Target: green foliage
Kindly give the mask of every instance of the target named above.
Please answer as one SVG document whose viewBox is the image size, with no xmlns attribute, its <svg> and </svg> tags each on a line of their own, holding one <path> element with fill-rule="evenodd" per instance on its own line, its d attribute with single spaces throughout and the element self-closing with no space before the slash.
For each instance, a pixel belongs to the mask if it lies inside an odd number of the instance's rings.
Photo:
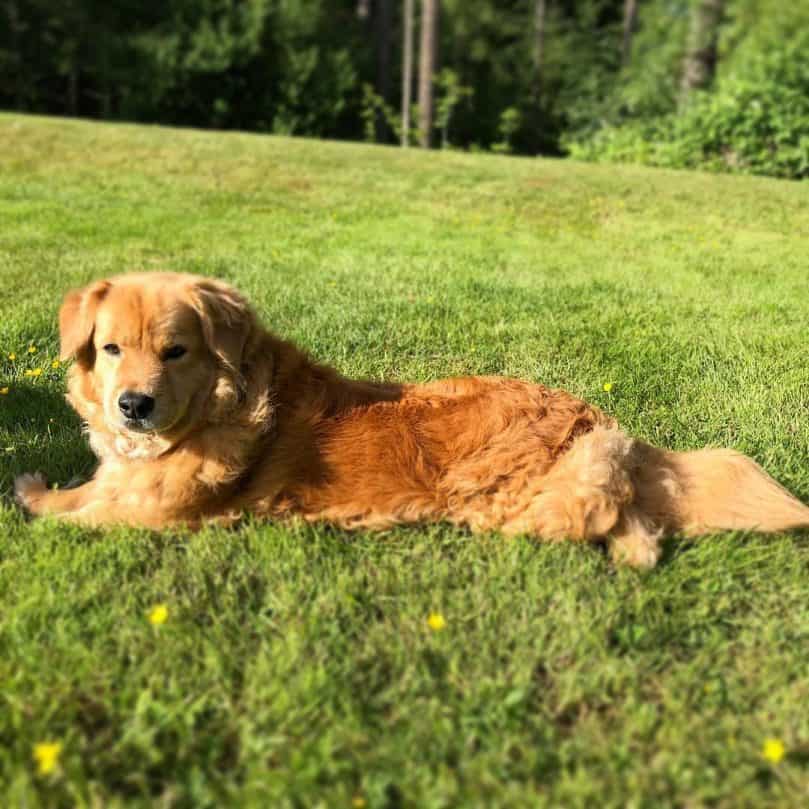
<svg viewBox="0 0 809 809">
<path fill-rule="evenodd" d="M 384 101 L 374 90 L 372 85 L 365 83 L 363 86 L 363 95 L 361 113 L 363 125 L 364 140 L 369 143 L 374 143 L 377 139 L 377 124 L 379 112 L 384 106 Z"/>
<path fill-rule="evenodd" d="M 574 156 L 584 159 L 639 162 L 661 166 L 761 174 L 798 179 L 809 175 L 809 9 L 801 4 L 772 6 L 764 0 L 742 0 L 730 6 L 732 11 L 722 32 L 719 76 L 714 87 L 691 98 L 680 110 L 675 110 L 675 86 L 663 84 L 658 105 L 650 104 L 644 91 L 633 97 L 636 87 L 629 81 L 618 97 L 626 102 L 611 122 L 588 137 L 568 135 L 565 141 Z"/>
<path fill-rule="evenodd" d="M 564 154 L 566 150 L 585 158 L 643 160 L 665 165 L 804 177 L 806 123 L 802 66 L 809 63 L 809 3 L 774 0 L 727 0 L 719 35 L 719 58 L 715 84 L 683 106 L 680 88 L 689 24 L 696 0 L 640 0 L 628 61 L 622 51 L 625 0 L 554 0 L 546 3 L 541 65 L 536 63 L 535 0 L 442 0 L 435 117 L 443 145 L 524 154 Z M 360 15 L 357 0 L 166 0 L 162 2 L 75 0 L 6 0 L 0 11 L 0 106 L 27 111 L 385 142 L 400 142 L 402 3 L 367 0 Z"/>
<path fill-rule="evenodd" d="M 366 83 L 363 87 L 362 109 L 361 113 L 363 122 L 364 140 L 369 143 L 380 142 L 379 132 L 382 124 L 392 133 L 397 142 L 401 141 L 403 126 L 402 118 L 380 95 L 376 93 L 371 85 Z M 416 125 L 411 125 L 408 142 L 413 143 L 417 142 L 418 130 Z M 418 121 L 418 110 L 415 106 L 411 111 L 411 121 Z"/>
<path fill-rule="evenodd" d="M 639 26 L 633 37 L 629 64 L 620 69 L 613 88 L 606 93 L 600 118 L 591 122 L 595 128 L 607 121 L 615 126 L 626 120 L 651 119 L 670 113 L 676 109 L 679 92 L 682 65 L 689 20 L 690 0 L 641 0 L 639 7 Z"/>
<path fill-rule="evenodd" d="M 193 125 L 253 129 L 296 134 L 356 136 L 359 113 L 358 77 L 367 55 L 359 23 L 340 0 L 168 0 L 161 4 L 126 2 L 109 5 L 90 0 L 25 4 L 11 0 L 4 12 L 12 24 L 0 29 L 0 102 L 20 108 Z M 341 36 L 334 38 L 335 24 L 340 26 Z"/>
<path fill-rule="evenodd" d="M 207 121 L 218 127 L 233 126 L 241 114 L 239 92 L 256 91 L 249 81 L 250 72 L 264 62 L 262 54 L 266 31 L 270 23 L 271 5 L 269 0 L 258 0 L 252 3 L 240 3 L 236 0 L 169 0 L 168 18 L 135 34 L 131 40 L 133 59 L 145 73 L 145 81 L 137 82 L 121 100 L 121 113 L 123 117 L 164 119 L 195 123 Z"/>
<path fill-rule="evenodd" d="M 522 115 L 519 109 L 513 107 L 509 107 L 502 112 L 499 129 L 501 140 L 492 145 L 492 151 L 503 154 L 507 154 L 513 151 L 512 141 L 514 136 L 518 131 L 522 124 Z"/>
<path fill-rule="evenodd" d="M 278 95 L 273 131 L 282 134 L 302 134 L 325 136 L 339 132 L 342 119 L 348 108 L 356 104 L 355 96 L 359 73 L 351 49 L 356 46 L 354 34 L 358 32 L 351 19 L 345 20 L 348 24 L 346 34 L 337 42 L 332 34 L 335 21 L 346 16 L 337 9 L 342 4 L 307 0 L 290 0 L 277 6 L 270 35 L 278 79 Z"/>
<path fill-rule="evenodd" d="M 459 105 L 473 96 L 474 92 L 472 88 L 462 85 L 458 75 L 455 71 L 445 67 L 435 76 L 434 81 L 437 92 L 435 124 L 441 133 L 441 144 L 443 149 L 451 146 L 449 134 L 450 126 L 453 113 Z"/>
<path fill-rule="evenodd" d="M 748 51 L 748 58 L 736 60 L 735 67 L 721 76 L 714 91 L 697 94 L 681 112 L 658 118 L 642 119 L 619 128 L 604 129 L 588 141 L 570 144 L 574 156 L 590 159 L 625 160 L 679 168 L 698 168 L 769 175 L 796 179 L 809 176 L 809 64 L 803 57 L 809 50 L 809 29 L 803 28 L 779 49 Z"/>
<path fill-rule="evenodd" d="M 446 152 L 433 153 L 319 141 L 0 115 L 0 391 L 0 486 L 0 804 L 4 807 L 181 809 L 347 807 L 360 797 L 369 809 L 708 807 L 802 807 L 809 789 L 806 652 L 809 635 L 809 543 L 806 536 L 725 535 L 668 544 L 662 565 L 647 575 L 612 569 L 599 548 L 476 535 L 442 525 L 359 535 L 315 526 L 258 524 L 188 533 L 84 529 L 22 518 L 8 497 L 13 475 L 38 468 L 60 483 L 90 470 L 92 460 L 79 424 L 63 399 L 65 366 L 55 368 L 58 302 L 66 290 L 108 274 L 139 268 L 202 272 L 240 285 L 267 325 L 350 376 L 424 381 L 454 374 L 509 374 L 569 389 L 602 406 L 636 436 L 680 449 L 720 444 L 748 452 L 804 500 L 809 500 L 806 246 L 809 218 L 805 187 L 776 181 Z M 45 740 L 64 744 L 58 769 L 38 776 L 31 750 Z M 782 740 L 787 755 L 777 764 L 761 756 L 766 737 Z M 160 602 L 169 608 L 166 624 L 153 628 L 146 616 Z M 437 610 L 447 628 L 434 633 L 425 619 Z"/>
</svg>

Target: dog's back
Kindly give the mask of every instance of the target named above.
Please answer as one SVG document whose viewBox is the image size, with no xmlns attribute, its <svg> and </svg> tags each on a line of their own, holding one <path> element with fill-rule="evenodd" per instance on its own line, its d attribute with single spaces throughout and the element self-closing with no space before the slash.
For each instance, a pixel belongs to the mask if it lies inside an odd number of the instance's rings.
<svg viewBox="0 0 809 809">
<path fill-rule="evenodd" d="M 720 449 L 675 454 L 630 438 L 606 414 L 567 393 L 516 380 L 496 377 L 474 377 L 395 387 L 344 380 L 331 372 L 328 394 L 318 390 L 317 373 L 302 386 L 298 375 L 286 423 L 266 460 L 268 477 L 256 477 L 252 507 L 275 515 L 296 513 L 310 520 L 327 520 L 349 528 L 380 528 L 403 522 L 446 520 L 475 529 L 534 535 L 548 540 L 609 540 L 614 558 L 639 566 L 652 566 L 660 555 L 659 538 L 668 533 L 698 534 L 721 529 L 781 530 L 809 524 L 809 511 L 746 456 Z"/>
</svg>

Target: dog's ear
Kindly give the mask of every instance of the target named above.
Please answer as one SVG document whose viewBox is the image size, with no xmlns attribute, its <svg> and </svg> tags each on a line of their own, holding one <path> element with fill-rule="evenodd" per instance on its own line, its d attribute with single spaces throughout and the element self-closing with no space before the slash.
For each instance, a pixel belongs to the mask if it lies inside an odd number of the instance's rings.
<svg viewBox="0 0 809 809">
<path fill-rule="evenodd" d="M 95 324 L 96 313 L 99 305 L 106 296 L 111 286 L 109 281 L 101 280 L 82 289 L 70 291 L 65 298 L 59 312 L 60 346 L 60 356 L 64 360 L 74 357 L 85 362 L 91 357 L 92 340 Z"/>
<path fill-rule="evenodd" d="M 242 360 L 246 345 L 255 327 L 256 319 L 252 309 L 246 299 L 230 285 L 212 279 L 200 279 L 194 282 L 190 295 L 191 304 L 200 318 L 205 341 L 213 355 L 229 370 L 240 376 Z"/>
</svg>

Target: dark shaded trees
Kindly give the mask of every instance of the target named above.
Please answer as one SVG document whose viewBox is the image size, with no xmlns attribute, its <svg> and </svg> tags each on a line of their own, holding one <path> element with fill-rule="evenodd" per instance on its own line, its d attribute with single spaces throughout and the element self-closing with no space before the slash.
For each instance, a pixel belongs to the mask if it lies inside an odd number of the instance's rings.
<svg viewBox="0 0 809 809">
<path fill-rule="evenodd" d="M 600 131 L 686 112 L 685 98 L 721 92 L 727 74 L 748 75 L 764 54 L 763 73 L 780 75 L 791 65 L 789 87 L 803 88 L 801 69 L 809 62 L 809 49 L 799 37 L 809 26 L 809 6 L 765 0 L 411 0 L 114 0 L 0 0 L 0 109 L 306 135 L 406 143 L 416 129 L 423 144 L 435 144 L 440 129 L 443 147 L 493 149 L 528 154 L 561 154 Z M 809 132 L 790 111 L 802 109 L 797 102 L 788 104 L 789 132 Z M 786 147 L 768 135 L 763 152 L 769 154 L 794 146 L 791 134 Z M 772 100 L 787 80 L 779 78 L 760 97 Z M 756 104 L 733 114 L 752 122 Z M 410 121 L 417 95 L 419 121 Z M 789 52 L 776 69 L 772 58 Z"/>
</svg>

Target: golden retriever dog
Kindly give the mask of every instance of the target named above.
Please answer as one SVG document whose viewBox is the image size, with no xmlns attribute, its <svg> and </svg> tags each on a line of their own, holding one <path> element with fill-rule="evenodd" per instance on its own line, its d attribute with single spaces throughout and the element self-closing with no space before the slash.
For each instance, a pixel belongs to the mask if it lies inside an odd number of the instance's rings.
<svg viewBox="0 0 809 809">
<path fill-rule="evenodd" d="M 419 385 L 348 380 L 263 328 L 245 298 L 227 284 L 189 274 L 147 273 L 118 276 L 68 294 L 60 311 L 61 354 L 76 359 L 69 373 L 68 400 L 84 420 L 99 465 L 92 479 L 74 489 L 49 489 L 41 475 L 24 475 L 15 482 L 16 499 L 33 515 L 49 515 L 90 526 L 125 524 L 155 528 L 235 521 L 245 512 L 273 519 L 297 517 L 352 528 L 380 529 L 396 524 L 444 521 L 477 530 L 530 535 L 543 539 L 606 542 L 614 560 L 640 567 L 653 567 L 660 555 L 660 538 L 667 534 L 703 534 L 719 528 L 775 531 L 809 525 L 809 511 L 750 459 L 730 450 L 670 452 L 628 437 L 607 414 L 563 391 L 512 379 L 492 377 L 456 378 Z"/>
</svg>

